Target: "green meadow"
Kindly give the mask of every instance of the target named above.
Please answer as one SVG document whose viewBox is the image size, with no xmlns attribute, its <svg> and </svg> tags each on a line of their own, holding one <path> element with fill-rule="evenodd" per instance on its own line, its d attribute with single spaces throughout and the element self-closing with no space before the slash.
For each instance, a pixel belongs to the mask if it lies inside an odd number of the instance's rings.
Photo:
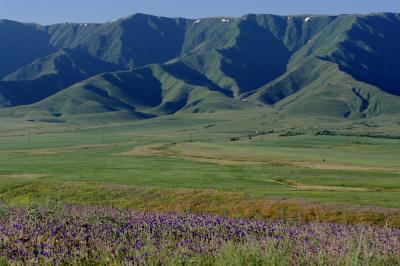
<svg viewBox="0 0 400 266">
<path fill-rule="evenodd" d="M 88 128 L 73 126 L 60 129 L 56 127 L 24 127 L 15 131 L 3 130 L 0 139 L 0 201 L 9 204 L 26 204 L 52 202 L 121 206 L 143 210 L 186 211 L 225 214 L 232 216 L 338 220 L 382 223 L 388 220 L 395 224 L 399 223 L 400 195 L 400 139 L 395 139 L 342 135 L 330 136 L 319 135 L 308 132 L 291 136 L 277 132 L 257 132 L 241 130 L 231 133 L 229 128 L 213 127 L 219 122 L 204 115 L 190 120 L 177 116 L 111 126 L 95 126 Z"/>
</svg>

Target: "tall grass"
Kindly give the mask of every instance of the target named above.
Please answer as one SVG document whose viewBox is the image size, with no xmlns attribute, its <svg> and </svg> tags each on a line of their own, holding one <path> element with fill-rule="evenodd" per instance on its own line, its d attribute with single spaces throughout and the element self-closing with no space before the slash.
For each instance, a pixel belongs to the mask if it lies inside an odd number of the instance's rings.
<svg viewBox="0 0 400 266">
<path fill-rule="evenodd" d="M 136 212 L 131 210 L 88 206 L 48 206 L 2 207 L 0 214 L 0 264 L 38 265 L 74 265 L 78 264 L 89 265 L 395 265 L 400 263 L 400 230 L 382 227 L 347 225 L 332 223 L 290 223 L 270 221 L 236 219 L 219 216 L 148 212 Z"/>
</svg>

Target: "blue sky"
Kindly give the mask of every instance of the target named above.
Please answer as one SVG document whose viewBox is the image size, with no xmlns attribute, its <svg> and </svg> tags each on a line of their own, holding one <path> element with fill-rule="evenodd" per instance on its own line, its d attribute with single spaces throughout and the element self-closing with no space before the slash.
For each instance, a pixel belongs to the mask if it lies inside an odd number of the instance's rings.
<svg viewBox="0 0 400 266">
<path fill-rule="evenodd" d="M 400 0 L 0 0 L 0 18 L 29 22 L 37 22 L 43 24 L 47 24 L 63 22 L 102 22 L 113 19 L 130 15 L 136 13 L 145 13 L 164 16 L 175 17 L 179 16 L 193 18 L 213 16 L 238 16 L 249 13 L 258 13 L 281 14 L 285 15 L 292 14 L 330 14 L 353 13 L 390 12 L 395 12 L 400 13 Z"/>
</svg>

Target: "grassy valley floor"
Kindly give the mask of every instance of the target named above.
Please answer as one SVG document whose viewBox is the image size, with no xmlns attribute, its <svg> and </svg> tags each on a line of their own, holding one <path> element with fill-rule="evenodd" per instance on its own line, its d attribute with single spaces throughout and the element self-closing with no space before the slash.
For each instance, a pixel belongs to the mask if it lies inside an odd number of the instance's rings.
<svg viewBox="0 0 400 266">
<path fill-rule="evenodd" d="M 292 131 L 246 130 L 249 126 L 232 131 L 230 122 L 225 124 L 205 116 L 199 116 L 195 119 L 181 119 L 177 117 L 155 119 L 116 126 L 97 126 L 82 128 L 76 126 L 46 127 L 39 125 L 12 131 L 4 128 L 0 137 L 0 201 L 7 204 L 30 204 L 48 202 L 101 205 L 132 208 L 138 210 L 151 210 L 189 212 L 227 215 L 235 217 L 287 219 L 292 220 L 322 220 L 400 226 L 400 162 L 400 139 L 366 137 L 355 130 L 356 134 L 321 135 L 305 130 L 293 130 L 298 134 L 287 134 Z"/>
</svg>

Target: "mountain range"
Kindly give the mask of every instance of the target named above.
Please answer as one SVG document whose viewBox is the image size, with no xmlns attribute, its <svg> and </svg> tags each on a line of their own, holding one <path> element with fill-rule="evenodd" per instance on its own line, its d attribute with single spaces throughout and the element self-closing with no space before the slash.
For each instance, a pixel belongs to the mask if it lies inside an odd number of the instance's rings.
<svg viewBox="0 0 400 266">
<path fill-rule="evenodd" d="M 395 117 L 400 115 L 400 14 L 386 13 L 377 14 L 324 16 L 318 15 L 286 16 L 249 14 L 239 18 L 225 17 L 196 19 L 170 18 L 139 14 L 105 23 L 68 23 L 44 26 L 0 19 L 0 116 L 28 119 L 53 119 L 58 120 L 88 117 L 106 117 L 110 119 L 129 121 L 179 113 L 210 113 L 229 110 L 246 111 L 256 108 L 267 108 L 282 116 L 305 117 L 315 116 L 348 120 L 365 119 L 382 116 Z"/>
</svg>

